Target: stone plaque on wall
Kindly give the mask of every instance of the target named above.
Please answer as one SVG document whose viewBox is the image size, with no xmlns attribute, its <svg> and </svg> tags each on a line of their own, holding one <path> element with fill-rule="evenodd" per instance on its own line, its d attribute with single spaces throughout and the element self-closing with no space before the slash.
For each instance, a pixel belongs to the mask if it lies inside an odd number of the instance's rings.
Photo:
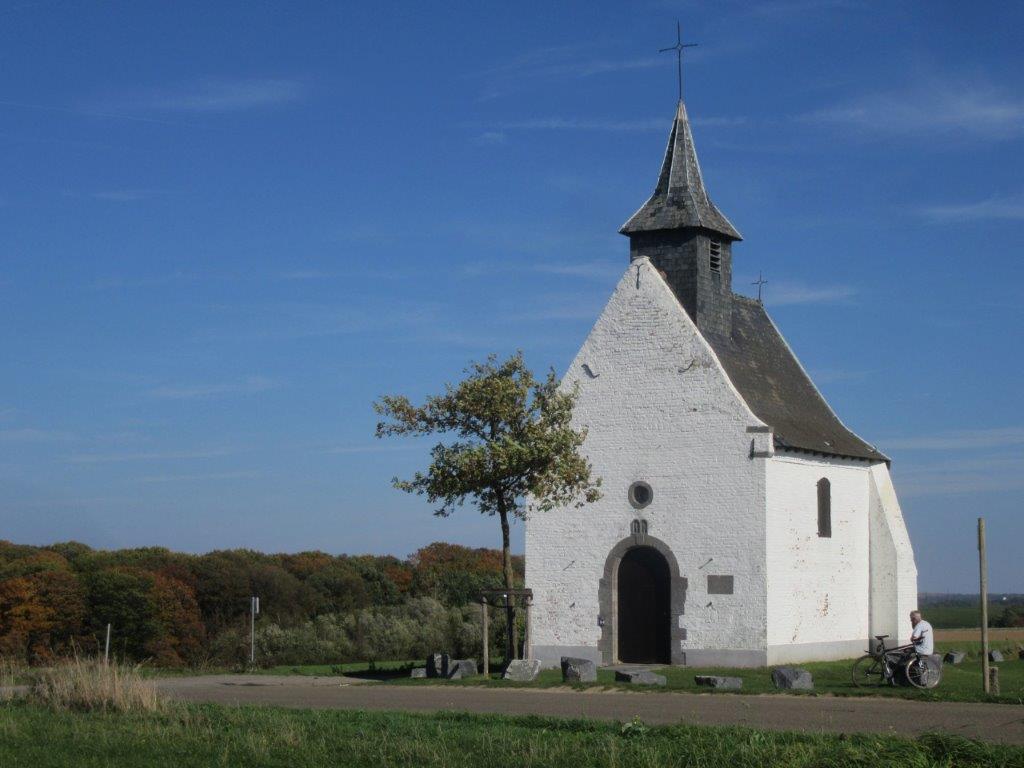
<svg viewBox="0 0 1024 768">
<path fill-rule="evenodd" d="M 707 580 L 707 588 L 708 594 L 733 594 L 734 588 L 734 577 L 731 575 L 708 575 Z"/>
</svg>

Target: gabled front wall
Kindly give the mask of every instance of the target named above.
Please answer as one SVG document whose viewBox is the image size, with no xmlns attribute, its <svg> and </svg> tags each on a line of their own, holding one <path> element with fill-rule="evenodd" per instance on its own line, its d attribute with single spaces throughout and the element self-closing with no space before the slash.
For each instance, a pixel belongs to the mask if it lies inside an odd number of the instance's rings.
<svg viewBox="0 0 1024 768">
<path fill-rule="evenodd" d="M 639 517 L 647 521 L 649 535 L 671 550 L 678 567 L 677 590 L 685 580 L 685 595 L 673 594 L 672 662 L 694 665 L 721 664 L 753 666 L 766 664 L 765 455 L 770 452 L 770 435 L 739 398 L 716 358 L 660 275 L 642 258 L 631 265 L 563 380 L 563 386 L 580 385 L 574 419 L 589 431 L 584 450 L 602 481 L 603 499 L 581 509 L 559 509 L 531 515 L 526 524 L 526 584 L 534 590 L 531 633 L 534 656 L 550 664 L 563 655 L 587 656 L 604 663 L 614 663 L 614 607 L 609 604 L 608 579 L 614 583 L 617 554 L 630 545 L 631 522 Z M 653 503 L 635 511 L 626 498 L 630 483 L 641 480 L 652 485 Z M 732 575 L 734 594 L 708 594 L 708 575 Z"/>
<path fill-rule="evenodd" d="M 768 658 L 770 664 L 849 658 L 862 654 L 868 648 L 870 576 L 869 569 L 869 465 L 863 461 L 819 457 L 778 451 L 767 463 Z M 823 478 L 829 479 L 831 491 L 831 537 L 819 537 L 817 507 L 817 483 Z"/>
</svg>

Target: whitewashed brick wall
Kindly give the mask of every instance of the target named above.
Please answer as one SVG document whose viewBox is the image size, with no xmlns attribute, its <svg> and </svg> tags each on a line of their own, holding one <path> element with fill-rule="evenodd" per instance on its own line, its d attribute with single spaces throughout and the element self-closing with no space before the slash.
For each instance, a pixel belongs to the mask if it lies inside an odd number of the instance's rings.
<svg viewBox="0 0 1024 768">
<path fill-rule="evenodd" d="M 533 645 L 596 648 L 600 637 L 598 589 L 610 549 L 630 533 L 630 521 L 639 516 L 649 521 L 649 533 L 669 544 L 689 585 L 684 617 L 673 617 L 688 630 L 684 647 L 766 651 L 766 625 L 764 458 L 751 458 L 751 441 L 766 442 L 770 436 L 749 434 L 746 428 L 765 426 L 747 409 L 712 351 L 661 277 L 645 258 L 631 264 L 563 380 L 563 387 L 579 382 L 580 392 L 574 420 L 590 430 L 584 448 L 603 484 L 603 499 L 581 509 L 558 509 L 530 516 L 526 525 L 526 583 L 534 590 Z M 627 489 L 636 480 L 648 481 L 654 492 L 653 504 L 638 513 L 628 504 Z M 735 586 L 733 595 L 707 595 L 707 574 L 733 575 Z"/>
<path fill-rule="evenodd" d="M 911 630 L 909 612 L 917 608 L 917 570 L 909 537 L 888 468 L 883 463 L 871 467 L 869 481 L 871 548 L 871 592 L 870 635 L 889 634 L 898 645 L 908 642 Z"/>
<path fill-rule="evenodd" d="M 866 462 L 777 452 L 767 466 L 767 540 L 769 661 L 809 660 L 816 658 L 844 658 L 864 650 L 869 633 L 869 527 L 868 500 L 869 466 Z M 831 537 L 818 536 L 817 482 L 826 477 L 831 483 Z M 781 652 L 773 652 L 775 646 L 785 646 Z"/>
</svg>

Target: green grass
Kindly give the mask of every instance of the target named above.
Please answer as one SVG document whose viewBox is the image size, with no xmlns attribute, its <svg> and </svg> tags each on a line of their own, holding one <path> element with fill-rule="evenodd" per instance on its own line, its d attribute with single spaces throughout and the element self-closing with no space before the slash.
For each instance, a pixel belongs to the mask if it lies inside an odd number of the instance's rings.
<svg viewBox="0 0 1024 768">
<path fill-rule="evenodd" d="M 1018 660 L 1016 654 L 999 665 L 1001 694 L 997 696 L 985 695 L 981 688 L 981 661 L 976 652 L 959 666 L 944 665 L 942 682 L 938 688 L 928 691 L 905 687 L 855 688 L 851 681 L 852 660 L 798 664 L 813 674 L 815 691 L 786 691 L 786 695 L 884 696 L 929 701 L 973 701 L 1024 704 L 1024 661 Z M 698 693 L 711 693 L 708 688 L 698 687 L 694 681 L 695 675 L 721 675 L 743 678 L 742 691 L 714 691 L 733 695 L 779 693 L 770 682 L 770 669 L 761 668 L 747 669 L 725 668 L 665 667 L 654 670 L 667 677 L 667 688 L 632 686 L 626 683 L 615 683 L 613 670 L 599 669 L 597 683 L 572 686 L 581 689 L 590 687 L 652 691 L 670 690 Z M 390 683 L 405 685 L 471 685 L 494 687 L 558 687 L 564 685 L 559 670 L 544 670 L 534 683 L 515 683 L 501 680 L 496 672 L 488 678 L 482 676 L 456 681 L 447 681 L 395 678 Z M 957 648 L 971 644 L 958 643 Z"/>
<path fill-rule="evenodd" d="M 858 766 L 916 768 L 920 766 L 1024 766 L 1024 748 L 974 743 L 959 737 L 932 735 L 913 740 L 881 735 L 814 735 L 725 727 L 667 726 L 650 727 L 542 718 L 441 713 L 430 715 L 175 704 L 162 713 L 141 715 L 54 712 L 25 704 L 0 705 L 0 766 L 43 768 L 79 767 L 226 766 L 300 768 L 318 766 L 412 766 L 466 768 L 613 766 L 620 768 L 667 766 L 726 766 L 730 768 Z"/>
<path fill-rule="evenodd" d="M 282 665 L 253 670 L 254 674 L 281 675 L 327 676 L 346 675 L 365 675 L 370 676 L 378 673 L 382 676 L 396 675 L 403 672 L 407 676 L 412 667 L 423 666 L 423 660 L 406 660 L 404 661 L 360 662 L 336 664 L 304 665 Z"/>
</svg>

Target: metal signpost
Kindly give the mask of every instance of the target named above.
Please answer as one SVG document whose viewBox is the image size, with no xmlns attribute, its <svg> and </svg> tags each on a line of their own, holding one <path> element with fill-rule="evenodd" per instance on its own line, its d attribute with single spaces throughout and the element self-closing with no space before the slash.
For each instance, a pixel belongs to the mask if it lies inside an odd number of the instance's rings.
<svg viewBox="0 0 1024 768">
<path fill-rule="evenodd" d="M 250 615 L 250 622 L 251 642 L 250 663 L 255 664 L 255 616 L 260 612 L 259 597 L 257 596 L 251 596 Z"/>
</svg>

